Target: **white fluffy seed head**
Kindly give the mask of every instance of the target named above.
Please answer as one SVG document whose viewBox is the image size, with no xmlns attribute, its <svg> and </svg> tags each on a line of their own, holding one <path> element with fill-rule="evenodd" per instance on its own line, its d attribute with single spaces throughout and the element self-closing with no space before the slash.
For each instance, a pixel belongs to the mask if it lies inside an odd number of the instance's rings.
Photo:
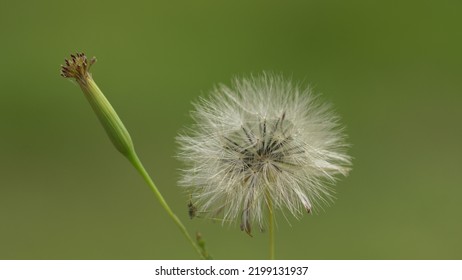
<svg viewBox="0 0 462 280">
<path fill-rule="evenodd" d="M 180 148 L 178 156 L 186 165 L 179 183 L 189 191 L 194 209 L 209 216 L 215 217 L 220 216 L 225 221 L 240 221 L 241 229 L 250 234 L 251 225 L 255 224 L 263 228 L 269 203 L 276 209 L 285 209 L 298 218 L 303 212 L 310 212 L 314 205 L 330 201 L 332 197 L 331 186 L 336 182 L 338 175 L 347 175 L 351 165 L 351 159 L 346 153 L 347 144 L 338 116 L 333 113 L 330 105 L 322 103 L 308 89 L 297 86 L 277 75 L 264 74 L 248 79 L 235 79 L 231 87 L 221 85 L 213 90 L 209 99 L 202 99 L 196 103 L 192 116 L 196 123 L 177 138 Z"/>
</svg>

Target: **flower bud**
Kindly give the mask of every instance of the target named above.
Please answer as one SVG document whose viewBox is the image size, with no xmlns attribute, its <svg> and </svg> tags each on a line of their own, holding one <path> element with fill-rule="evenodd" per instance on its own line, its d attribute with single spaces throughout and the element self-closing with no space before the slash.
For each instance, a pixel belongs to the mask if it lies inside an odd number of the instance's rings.
<svg viewBox="0 0 462 280">
<path fill-rule="evenodd" d="M 129 158 L 134 155 L 134 147 L 129 133 L 113 108 L 102 92 L 92 78 L 91 74 L 89 71 L 91 67 L 97 60 L 94 56 L 89 62 L 83 53 L 77 53 L 74 55 L 72 54 L 70 59 L 65 59 L 66 65 L 61 65 L 61 76 L 68 78 L 74 78 L 81 88 L 109 137 L 112 142 L 119 152 Z"/>
</svg>

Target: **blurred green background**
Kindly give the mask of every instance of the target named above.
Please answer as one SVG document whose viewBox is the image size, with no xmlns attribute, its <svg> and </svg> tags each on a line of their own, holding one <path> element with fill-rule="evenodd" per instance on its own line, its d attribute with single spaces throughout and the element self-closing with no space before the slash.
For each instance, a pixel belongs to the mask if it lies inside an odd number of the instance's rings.
<svg viewBox="0 0 462 280">
<path fill-rule="evenodd" d="M 177 185 L 179 162 L 173 157 L 176 151 L 175 136 L 190 120 L 191 101 L 203 96 L 217 83 L 228 84 L 233 76 L 272 71 L 310 84 L 327 101 L 334 103 L 347 128 L 354 164 L 352 174 L 337 185 L 336 204 L 298 221 L 291 219 L 289 225 L 280 214 L 277 231 L 277 257 L 283 259 L 462 259 L 462 253 L 462 123 L 462 1 L 419 1 L 324 1 L 78 1 L 0 1 L 0 147 L 0 259 L 189 259 L 198 257 L 161 208 L 139 175 L 111 144 L 77 86 L 59 76 L 59 66 L 70 53 L 80 50 L 99 59 L 93 70 L 93 76 L 128 127 L 141 158 L 168 201 L 192 233 L 198 230 L 202 232 L 214 257 L 220 259 L 259 259 L 268 257 L 268 234 L 258 232 L 251 239 L 234 226 L 226 226 L 200 219 L 190 221 L 187 214 L 188 197 Z"/>
</svg>

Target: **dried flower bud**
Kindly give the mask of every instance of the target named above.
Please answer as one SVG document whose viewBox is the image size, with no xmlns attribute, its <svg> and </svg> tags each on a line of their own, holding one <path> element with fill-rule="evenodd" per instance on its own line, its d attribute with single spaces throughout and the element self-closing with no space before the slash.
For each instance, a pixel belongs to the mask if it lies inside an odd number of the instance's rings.
<svg viewBox="0 0 462 280">
<path fill-rule="evenodd" d="M 91 67 L 97 60 L 94 56 L 89 62 L 83 53 L 77 53 L 75 55 L 71 53 L 71 59 L 65 59 L 65 65 L 61 65 L 61 76 L 68 78 L 74 78 L 81 88 L 108 135 L 115 147 L 124 155 L 131 158 L 134 154 L 134 147 L 130 135 L 115 111 L 109 102 L 94 81 L 89 71 Z"/>
</svg>

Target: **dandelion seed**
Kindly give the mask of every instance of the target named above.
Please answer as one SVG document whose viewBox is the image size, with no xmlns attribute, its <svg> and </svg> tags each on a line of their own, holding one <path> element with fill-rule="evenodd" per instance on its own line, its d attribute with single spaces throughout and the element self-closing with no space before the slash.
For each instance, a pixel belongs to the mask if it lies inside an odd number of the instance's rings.
<svg viewBox="0 0 462 280">
<path fill-rule="evenodd" d="M 274 209 L 286 210 L 298 218 L 304 211 L 310 213 L 315 205 L 329 202 L 332 198 L 332 186 L 337 180 L 339 175 L 346 176 L 350 170 L 351 158 L 346 153 L 347 144 L 339 118 L 332 110 L 330 105 L 321 103 L 309 90 L 295 85 L 279 76 L 264 74 L 248 79 L 235 79 L 231 88 L 221 85 L 214 89 L 209 99 L 202 99 L 195 104 L 195 109 L 192 113 L 195 124 L 184 133 L 176 138 L 181 148 L 178 156 L 186 165 L 179 183 L 191 193 L 195 209 L 213 216 L 222 215 L 224 221 L 240 221 L 240 229 L 251 235 L 252 226 L 256 224 L 262 229 L 265 224 L 265 212 Z"/>
</svg>

